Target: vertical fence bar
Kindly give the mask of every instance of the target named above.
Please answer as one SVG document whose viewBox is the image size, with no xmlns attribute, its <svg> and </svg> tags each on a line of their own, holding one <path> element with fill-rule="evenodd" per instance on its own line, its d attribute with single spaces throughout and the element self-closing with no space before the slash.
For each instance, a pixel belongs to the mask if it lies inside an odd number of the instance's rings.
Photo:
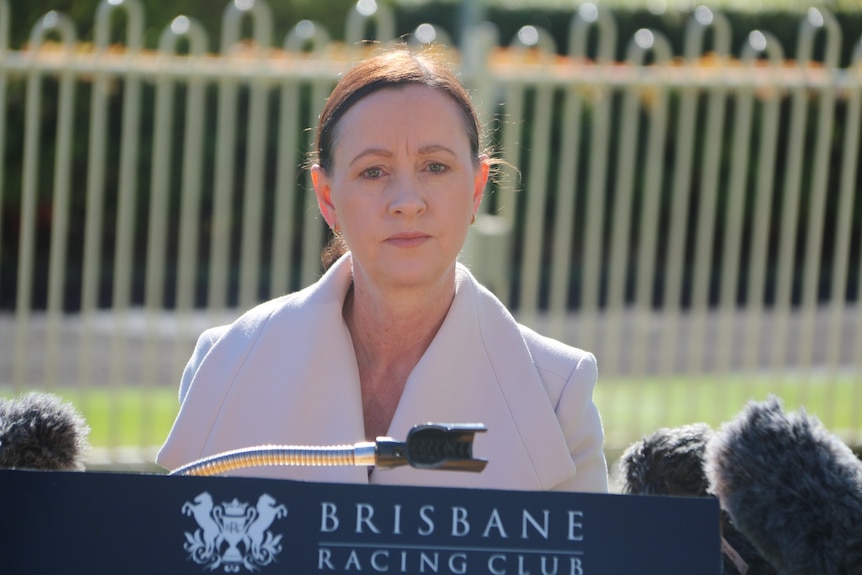
<svg viewBox="0 0 862 575">
<path fill-rule="evenodd" d="M 72 138 L 74 121 L 74 75 L 68 66 L 59 74 L 59 102 L 56 137 L 52 211 L 48 279 L 47 317 L 44 366 L 45 370 L 44 382 L 47 389 L 58 384 L 58 360 L 61 317 L 63 313 L 64 298 L 66 279 L 66 265 L 68 261 L 68 231 L 71 177 Z M 66 20 L 62 25 L 64 37 L 64 52 L 67 57 L 71 56 L 75 42 L 75 33 L 71 20 Z"/>
<path fill-rule="evenodd" d="M 265 227 L 263 221 L 264 167 L 267 146 L 268 84 L 257 74 L 253 74 L 250 85 L 249 120 L 247 124 L 246 151 L 243 191 L 243 223 L 240 250 L 239 304 L 242 310 L 252 307 L 259 299 L 262 231 Z M 255 0 L 249 11 L 253 21 L 254 55 L 250 68 L 260 68 L 264 63 L 272 44 L 272 14 L 268 5 L 261 0 Z"/>
<path fill-rule="evenodd" d="M 280 85 L 278 151 L 274 216 L 274 230 L 271 247 L 271 265 L 270 292 L 274 295 L 288 293 L 292 286 L 291 278 L 294 262 L 291 231 L 295 220 L 295 195 L 297 191 L 297 177 L 296 152 L 299 148 L 298 127 L 300 85 L 297 81 L 286 74 Z M 323 32 L 318 32 L 318 26 L 310 21 L 302 21 L 292 28 L 286 37 L 284 43 L 285 50 L 289 52 L 300 52 L 305 40 Z"/>
<path fill-rule="evenodd" d="M 6 101 L 8 73 L 6 67 L 6 60 L 9 49 L 9 28 L 11 16 L 8 0 L 0 0 L 0 158 L 3 158 L 0 162 L 0 210 L 4 204 L 4 198 L 6 167 L 5 155 L 6 149 L 6 118 L 7 112 Z M 4 233 L 3 218 L 0 216 L 0 286 L 2 286 L 3 270 L 2 262 L 3 258 L 2 246 Z M 0 338 L 0 345 L 6 346 Z"/>
<path fill-rule="evenodd" d="M 796 267 L 796 252 L 799 221 L 800 202 L 807 116 L 807 87 L 799 86 L 792 89 L 792 97 L 789 133 L 787 144 L 786 163 L 782 193 L 782 211 L 780 225 L 778 266 L 776 276 L 775 317 L 774 332 L 772 336 L 772 366 L 775 371 L 786 371 L 789 331 L 789 321 L 792 309 L 793 286 Z M 810 54 L 811 30 L 803 24 L 800 28 L 801 35 L 797 47 L 797 57 L 795 64 L 798 69 L 803 69 L 809 65 Z"/>
<path fill-rule="evenodd" d="M 37 157 L 41 124 L 40 108 L 41 104 L 41 75 L 35 68 L 27 72 L 24 135 L 20 228 L 19 235 L 15 319 L 15 354 L 14 383 L 17 391 L 25 388 L 29 362 L 27 354 L 30 324 L 32 313 L 32 278 L 35 265 L 35 221 L 37 197 Z M 34 59 L 38 57 L 38 49 L 46 27 L 45 17 L 50 16 L 56 19 L 56 13 L 49 13 L 34 26 L 30 39 L 30 56 Z"/>
<path fill-rule="evenodd" d="M 36 379 L 27 372 L 31 362 L 29 345 L 32 314 L 33 278 L 36 268 L 36 217 L 39 195 L 38 177 L 39 173 L 38 159 L 40 146 L 42 91 L 42 73 L 34 67 L 27 72 L 27 103 L 25 118 L 24 149 L 22 184 L 22 201 L 19 243 L 17 289 L 15 321 L 15 353 L 14 383 L 18 391 L 34 383 Z M 54 31 L 60 33 L 65 57 L 71 55 L 76 38 L 74 28 L 68 16 L 52 11 L 43 16 L 34 26 L 30 35 L 30 62 L 35 65 L 46 33 Z M 58 147 L 62 138 L 69 138 L 70 126 L 61 126 L 58 135 Z M 57 162 L 68 162 L 68 156 L 60 153 Z M 67 192 L 61 192 L 60 202 L 67 201 Z M 70 121 L 69 109 L 65 108 L 65 121 Z M 67 107 L 70 95 L 66 86 L 65 93 Z"/>
<path fill-rule="evenodd" d="M 688 335 L 688 352 L 687 373 L 698 373 L 704 371 L 705 345 L 707 338 L 710 291 L 710 277 L 713 271 L 713 248 L 716 228 L 717 186 L 710 186 L 700 192 L 697 220 L 698 224 L 695 235 L 691 294 L 690 331 Z M 730 227 L 739 223 L 728 216 L 727 223 Z M 731 189 L 729 194 L 739 194 L 741 191 Z M 692 402 L 697 399 L 692 396 Z M 722 274 L 728 269 L 724 268 Z"/>
<path fill-rule="evenodd" d="M 218 100 L 213 201 L 213 209 L 210 233 L 211 239 L 209 263 L 207 307 L 210 313 L 224 313 L 227 308 L 227 298 L 229 281 L 230 251 L 233 218 L 232 213 L 235 168 L 236 122 L 238 91 L 238 80 L 226 74 L 218 82 Z M 239 39 L 239 21 L 243 11 L 238 6 L 237 2 L 233 1 L 225 8 L 222 18 L 221 58 L 229 58 Z"/>
<path fill-rule="evenodd" d="M 550 143 L 554 93 L 553 86 L 546 84 L 535 86 L 535 99 L 530 137 L 529 176 L 527 181 L 526 204 L 523 232 L 522 261 L 520 275 L 520 294 L 518 310 L 518 319 L 526 325 L 535 325 L 540 295 L 541 274 L 543 257 L 542 253 L 545 242 L 545 214 L 548 192 L 548 175 L 550 156 Z M 550 35 L 544 30 L 530 26 L 520 30 L 513 45 L 516 54 L 514 58 L 523 65 L 523 54 L 526 49 L 538 50 L 540 60 L 536 65 L 547 65 L 556 53 L 556 48 Z M 573 193 L 570 189 L 563 193 Z"/>
<path fill-rule="evenodd" d="M 132 332 L 130 310 L 135 269 L 134 246 L 137 225 L 138 165 L 140 142 L 141 78 L 129 74 L 124 80 L 117 214 L 115 233 L 112 291 L 112 334 L 109 379 L 111 414 L 108 431 L 108 444 L 110 448 L 118 448 L 123 419 L 121 397 L 125 384 L 130 383 L 130 371 L 126 365 L 128 344 Z M 103 0 L 98 7 L 96 18 L 96 36 L 102 49 L 106 48 L 109 37 L 111 12 L 121 7 L 127 10 L 126 52 L 125 58 L 131 62 L 141 51 L 144 25 L 142 6 L 138 0 Z"/>
<path fill-rule="evenodd" d="M 773 209 L 774 181 L 778 141 L 780 105 L 783 94 L 779 88 L 773 88 L 762 94 L 762 118 L 759 131 L 759 147 L 757 155 L 757 178 L 755 183 L 753 213 L 751 227 L 752 233 L 747 266 L 748 278 L 745 289 L 744 326 L 740 339 L 742 350 L 742 368 L 746 374 L 757 373 L 764 336 L 762 329 L 768 260 L 768 248 L 771 230 L 770 220 Z M 735 306 L 737 277 L 735 270 L 739 269 L 739 240 L 729 234 L 725 244 L 723 269 L 729 273 L 722 281 L 720 298 L 723 306 Z M 764 52 L 773 70 L 778 69 L 784 59 L 784 53 L 778 40 L 773 36 L 758 32 L 751 34 L 743 54 L 744 61 L 750 66 L 756 52 Z M 732 316 L 724 315 L 720 325 L 720 341 L 725 343 L 721 347 L 729 356 L 730 342 L 735 340 L 732 330 Z M 753 93 L 749 90 L 746 97 L 753 99 Z M 722 362 L 729 363 L 729 359 L 721 358 Z"/>
<path fill-rule="evenodd" d="M 672 184 L 671 211 L 668 230 L 669 234 L 662 299 L 665 329 L 663 337 L 665 343 L 661 352 L 661 373 L 671 374 L 674 370 L 678 347 L 677 336 L 681 310 L 682 272 L 684 264 L 691 180 L 692 162 L 695 142 L 694 137 L 698 90 L 695 85 L 681 87 L 679 109 L 675 138 L 675 166 Z M 712 22 L 712 12 L 702 6 L 689 21 L 686 29 L 684 61 L 687 66 L 696 66 L 702 51 L 704 27 Z"/>
<path fill-rule="evenodd" d="M 304 203 L 305 207 L 303 218 L 303 252 L 301 266 L 301 286 L 312 284 L 320 275 L 321 269 L 320 254 L 328 229 L 318 210 L 315 196 L 307 192 L 312 190 L 310 175 L 306 169 L 302 179 L 302 189 L 306 191 L 304 195 L 306 199 Z M 311 86 L 311 101 L 307 119 L 307 126 L 315 126 L 322 110 L 326 98 L 332 87 L 332 82 L 328 80 L 313 80 Z"/>
<path fill-rule="evenodd" d="M 500 247 L 508 245 L 512 230 L 509 220 L 502 216 L 493 213 L 493 196 L 499 187 L 495 177 L 486 186 L 484 200 L 476 216 L 476 220 L 468 234 L 462 254 L 477 279 L 503 300 L 507 293 L 511 263 L 507 252 Z M 490 51 L 499 45 L 499 30 L 489 22 L 483 22 L 474 27 L 461 45 L 461 71 L 465 84 L 471 93 L 480 123 L 491 133 L 495 132 L 490 127 L 497 103 L 498 84 L 495 76 L 487 64 Z M 491 145 L 492 137 L 487 137 L 480 145 Z"/>
<path fill-rule="evenodd" d="M 862 324 L 862 265 L 859 265 L 857 272 L 855 300 L 857 304 L 856 316 L 858 320 L 857 326 L 855 346 L 853 346 L 849 360 L 851 366 L 862 365 L 862 328 L 857 327 Z M 857 379 L 854 383 L 852 398 L 849 404 L 852 410 L 851 427 L 857 433 L 857 441 L 862 442 L 862 410 L 857 409 L 856 406 L 862 405 L 862 382 Z M 856 92 L 852 101 L 856 119 L 860 116 L 860 102 L 862 87 L 862 38 L 860 38 L 853 53 L 854 73 L 856 77 Z M 853 174 L 858 168 L 855 158 L 859 156 L 850 155 L 848 150 L 847 158 L 851 161 L 845 166 L 845 170 L 852 170 L 845 180 L 852 189 Z M 856 130 L 854 140 L 858 147 L 860 122 L 855 123 Z M 857 246 L 858 253 L 862 253 L 862 234 L 860 234 Z"/>
<path fill-rule="evenodd" d="M 83 388 L 95 384 L 94 324 L 96 319 L 101 281 L 101 255 L 103 236 L 106 159 L 107 139 L 109 77 L 100 62 L 106 51 L 107 39 L 99 36 L 104 33 L 103 28 L 98 28 L 95 44 L 95 71 L 91 81 L 89 137 L 87 155 L 87 172 L 85 222 L 82 264 L 81 297 L 80 303 L 82 327 L 78 352 L 79 385 Z"/>
<path fill-rule="evenodd" d="M 826 203 L 830 156 L 832 149 L 833 120 L 835 113 L 835 84 L 834 79 L 821 89 L 817 102 L 818 110 L 814 148 L 812 157 L 814 162 L 809 188 L 809 203 L 806 215 L 806 241 L 802 271 L 801 317 L 798 346 L 799 366 L 804 375 L 809 375 L 812 368 L 813 350 L 817 328 L 815 322 L 818 305 L 818 292 L 821 274 L 821 261 Z M 838 70 L 841 44 L 841 30 L 833 15 L 825 10 L 812 8 L 801 26 L 810 33 L 802 35 L 807 39 L 806 48 L 810 52 L 814 34 L 821 27 L 826 35 L 825 55 L 822 62 L 833 74 Z M 807 397 L 807 386 L 803 386 L 799 402 L 805 405 Z"/>
<path fill-rule="evenodd" d="M 275 205 L 275 226 L 272 241 L 272 271 L 270 290 L 272 294 L 288 293 L 292 285 L 291 280 L 294 263 L 294 251 L 292 247 L 293 238 L 291 233 L 295 219 L 295 196 L 299 191 L 297 181 L 296 150 L 300 148 L 298 139 L 299 93 L 300 89 L 298 81 L 286 76 L 280 90 L 280 117 L 278 155 L 278 166 Z"/>
<path fill-rule="evenodd" d="M 548 336 L 566 340 L 566 325 L 569 314 L 568 305 L 569 287 L 572 282 L 571 276 L 572 264 L 576 257 L 571 248 L 574 242 L 575 216 L 575 200 L 579 191 L 577 185 L 581 137 L 581 115 L 583 111 L 583 96 L 576 84 L 565 87 L 563 105 L 563 131 L 561 139 L 557 175 L 556 205 L 554 223 L 554 235 L 551 244 L 551 268 L 550 272 L 551 284 L 548 308 L 549 322 Z M 573 53 L 582 47 L 575 46 L 575 50 L 569 49 L 569 57 L 573 58 Z"/>
<path fill-rule="evenodd" d="M 635 377 L 644 377 L 648 351 L 653 340 L 650 336 L 650 320 L 656 271 L 655 265 L 659 236 L 658 231 L 660 210 L 662 203 L 662 184 L 664 177 L 668 100 L 667 87 L 655 87 L 648 104 L 649 122 L 645 163 L 644 184 L 641 193 L 640 221 L 636 252 L 636 279 L 634 297 L 634 333 L 636 337 L 632 351 L 632 372 Z M 670 62 L 672 55 L 669 41 L 661 34 L 653 33 L 652 46 L 655 56 L 655 64 L 659 66 L 666 65 Z"/>
<path fill-rule="evenodd" d="M 186 82 L 186 97 L 184 107 L 184 115 L 182 171 L 177 260 L 176 297 L 176 312 L 182 322 L 179 327 L 180 343 L 174 348 L 174 364 L 179 367 L 185 364 L 191 352 L 190 346 L 183 345 L 188 326 L 184 319 L 190 320 L 196 308 L 196 291 L 198 274 L 201 268 L 198 255 L 201 220 L 201 204 L 204 140 L 204 113 L 206 108 L 203 78 L 192 76 Z M 170 26 L 174 47 L 179 36 L 186 36 L 189 46 L 187 58 L 193 62 L 200 61 L 207 49 L 208 40 L 202 25 L 194 19 L 181 16 L 174 19 Z M 165 30 L 162 37 L 169 33 Z"/>
<path fill-rule="evenodd" d="M 142 414 L 139 432 L 139 445 L 143 447 L 153 444 L 148 432 L 152 427 L 152 392 L 157 366 L 162 366 L 165 362 L 159 361 L 158 344 L 162 339 L 165 328 L 160 321 L 164 306 L 165 271 L 169 217 L 168 208 L 168 196 L 170 189 L 171 160 L 173 153 L 171 125 L 174 115 L 174 91 L 173 80 L 161 73 L 155 79 L 154 129 L 151 147 L 152 151 L 145 274 L 144 309 L 145 320 L 142 373 L 141 382 L 144 389 L 149 388 L 151 393 L 144 393 L 142 400 Z M 163 32 L 159 44 L 160 58 L 166 58 L 172 38 Z"/>
<path fill-rule="evenodd" d="M 636 145 L 640 125 L 639 102 L 640 94 L 638 86 L 627 86 L 625 90 L 619 125 L 618 147 L 619 151 L 616 167 L 616 181 L 613 194 L 608 262 L 607 304 L 605 310 L 607 328 L 601 347 L 605 360 L 605 371 L 618 374 L 624 371 L 620 365 L 621 348 L 625 346 L 621 341 L 630 242 L 632 199 L 634 180 L 634 173 L 637 168 Z M 643 66 L 642 61 L 635 60 L 643 58 L 645 53 L 633 40 L 629 45 L 626 61 L 633 66 Z"/>
<path fill-rule="evenodd" d="M 296 265 L 293 246 L 295 235 L 291 233 L 297 220 L 296 214 L 297 194 L 304 195 L 304 189 L 298 184 L 297 151 L 302 149 L 299 136 L 300 98 L 300 86 L 297 80 L 286 75 L 280 86 L 280 119 L 278 139 L 278 165 L 276 178 L 275 221 L 272 248 L 270 292 L 274 295 L 288 293 L 292 286 L 291 280 Z M 310 42 L 312 52 L 321 56 L 331 40 L 329 33 L 317 23 L 305 19 L 292 28 L 285 38 L 284 47 L 288 53 L 297 54 L 301 52 L 304 44 Z"/>
<path fill-rule="evenodd" d="M 518 167 L 522 138 L 524 113 L 524 86 L 516 82 L 509 82 L 504 89 L 504 104 L 499 113 L 505 114 L 503 135 L 501 143 L 502 153 L 502 158 L 507 165 Z M 503 227 L 514 230 L 517 213 L 518 198 L 516 194 L 520 192 L 520 171 L 517 189 L 506 187 L 497 191 L 497 209 L 496 216 L 502 218 Z M 513 298 L 511 290 L 512 277 L 507 277 L 505 282 L 499 289 L 497 295 L 505 303 L 511 305 Z M 510 259 L 514 251 L 515 233 L 505 236 L 506 241 L 501 247 Z"/>
<path fill-rule="evenodd" d="M 604 248 L 604 233 L 605 205 L 610 125 L 610 116 L 612 104 L 612 89 L 608 87 L 592 100 L 592 122 L 589 145 L 591 150 L 588 169 L 586 218 L 584 236 L 582 299 L 582 327 L 585 347 L 598 351 L 599 341 L 597 329 L 602 281 L 602 267 Z M 596 60 L 605 66 L 614 62 L 617 37 L 616 22 L 609 13 L 590 2 L 579 7 L 578 16 L 586 22 L 595 22 L 599 29 L 600 38 Z"/>
<path fill-rule="evenodd" d="M 634 274 L 634 306 L 625 306 L 625 294 L 620 304 L 619 313 L 624 314 L 627 308 L 631 307 L 630 325 L 626 331 L 630 334 L 630 340 L 624 344 L 621 337 L 614 338 L 612 329 L 619 328 L 620 317 L 610 316 L 608 347 L 616 353 L 621 349 L 632 349 L 629 364 L 621 367 L 635 379 L 643 378 L 649 334 L 649 312 L 652 298 L 658 221 L 664 160 L 667 108 L 666 88 L 659 86 L 641 94 L 648 127 L 643 162 L 643 184 L 640 189 L 639 211 L 627 219 L 632 224 L 638 221 L 636 238 L 628 229 L 615 230 L 615 238 L 626 242 L 635 241 L 637 247 L 633 247 L 634 254 L 630 254 L 627 245 L 625 257 L 615 265 L 624 267 L 619 279 L 624 283 L 617 290 L 625 290 L 629 278 Z M 658 32 L 640 29 L 630 43 L 628 59 L 642 66 L 647 51 L 652 51 L 655 66 L 667 66 L 671 57 L 670 43 Z M 643 386 L 632 386 L 629 401 L 633 408 L 629 412 L 634 416 L 628 423 L 631 433 L 637 433 L 645 428 L 644 413 L 641 408 L 645 399 Z M 627 176 L 624 180 L 629 189 L 618 187 L 619 192 L 626 193 L 627 211 L 634 206 L 635 195 L 631 180 Z M 632 178 L 636 169 L 637 155 L 633 150 Z M 621 219 L 614 222 L 614 226 L 623 224 Z M 622 200 L 618 193 L 614 201 Z M 631 98 L 638 94 L 632 91 Z M 636 138 L 636 131 L 631 135 Z"/>
</svg>

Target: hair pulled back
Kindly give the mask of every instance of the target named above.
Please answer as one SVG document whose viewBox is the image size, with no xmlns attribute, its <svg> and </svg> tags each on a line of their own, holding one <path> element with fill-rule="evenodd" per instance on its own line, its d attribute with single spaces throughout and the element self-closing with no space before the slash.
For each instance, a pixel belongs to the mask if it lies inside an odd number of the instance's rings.
<svg viewBox="0 0 862 575">
<path fill-rule="evenodd" d="M 409 85 L 423 85 L 442 91 L 452 99 L 461 113 L 474 161 L 479 159 L 480 123 L 467 91 L 447 66 L 431 57 L 413 52 L 406 48 L 399 47 L 371 57 L 361 62 L 345 74 L 333 90 L 321 113 L 316 134 L 316 161 L 325 172 L 331 170 L 333 159 L 332 154 L 337 134 L 337 123 L 351 107 L 363 98 L 381 89 L 403 87 Z"/>
</svg>

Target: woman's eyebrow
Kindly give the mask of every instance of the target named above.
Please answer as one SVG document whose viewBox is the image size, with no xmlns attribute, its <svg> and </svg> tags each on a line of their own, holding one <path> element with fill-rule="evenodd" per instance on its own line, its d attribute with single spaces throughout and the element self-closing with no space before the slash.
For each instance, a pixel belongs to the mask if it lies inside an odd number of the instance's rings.
<svg viewBox="0 0 862 575">
<path fill-rule="evenodd" d="M 351 166 L 366 156 L 393 157 L 393 152 L 385 148 L 375 147 L 371 147 L 361 151 L 350 161 L 349 165 Z M 447 153 L 452 156 L 457 156 L 454 150 L 442 144 L 429 144 L 419 148 L 416 153 L 423 156 L 441 152 Z"/>
<path fill-rule="evenodd" d="M 351 166 L 363 158 L 367 156 L 377 156 L 390 157 L 394 154 L 392 152 L 386 149 L 382 148 L 376 148 L 372 147 L 364 150 L 359 153 L 350 161 L 349 165 Z"/>
<path fill-rule="evenodd" d="M 420 148 L 417 152 L 420 155 L 428 155 L 439 152 L 444 152 L 449 154 L 453 156 L 457 155 L 452 149 L 444 145 L 440 144 L 430 144 Z"/>
</svg>

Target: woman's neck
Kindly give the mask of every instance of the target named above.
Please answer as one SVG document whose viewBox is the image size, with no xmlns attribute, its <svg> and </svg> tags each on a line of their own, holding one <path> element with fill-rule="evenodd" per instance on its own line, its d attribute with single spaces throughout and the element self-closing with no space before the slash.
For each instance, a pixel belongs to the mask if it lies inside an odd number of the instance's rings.
<svg viewBox="0 0 862 575">
<path fill-rule="evenodd" d="M 357 353 L 357 359 L 367 359 L 376 363 L 387 364 L 402 358 L 415 355 L 417 361 L 434 338 L 447 314 L 454 295 L 454 285 L 434 293 L 426 293 L 418 298 L 413 294 L 373 294 L 354 284 L 346 296 L 343 314 L 351 334 Z"/>
<path fill-rule="evenodd" d="M 441 289 L 424 291 L 421 296 L 411 293 L 381 293 L 369 291 L 362 286 L 353 284 L 344 302 L 343 315 L 351 335 L 360 378 L 367 437 L 371 439 L 385 434 L 399 401 L 408 377 L 435 337 L 447 314 L 454 296 L 454 281 L 441 285 Z"/>
</svg>

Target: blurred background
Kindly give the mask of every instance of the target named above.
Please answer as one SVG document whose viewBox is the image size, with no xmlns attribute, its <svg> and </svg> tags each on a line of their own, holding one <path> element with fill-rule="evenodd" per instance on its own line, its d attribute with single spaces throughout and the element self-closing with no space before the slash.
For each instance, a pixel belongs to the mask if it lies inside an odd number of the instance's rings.
<svg viewBox="0 0 862 575">
<path fill-rule="evenodd" d="M 317 114 L 340 73 L 382 44 L 398 41 L 436 52 L 460 72 L 488 128 L 488 144 L 514 167 L 491 186 L 462 258 L 526 325 L 596 354 L 601 374 L 595 397 L 604 419 L 610 461 L 632 442 L 658 428 L 703 421 L 718 427 L 751 400 L 778 394 L 789 409 L 802 405 L 852 446 L 862 446 L 862 155 L 860 148 L 862 81 L 862 6 L 858 1 L 728 0 L 704 4 L 669 0 L 568 1 L 264 0 L 144 2 L 139 0 L 0 0 L 0 396 L 39 388 L 72 400 L 91 424 L 91 469 L 154 469 L 151 463 L 176 414 L 179 377 L 200 331 L 231 320 L 256 303 L 312 283 L 320 274 L 319 251 L 326 234 L 304 169 Z"/>
</svg>

